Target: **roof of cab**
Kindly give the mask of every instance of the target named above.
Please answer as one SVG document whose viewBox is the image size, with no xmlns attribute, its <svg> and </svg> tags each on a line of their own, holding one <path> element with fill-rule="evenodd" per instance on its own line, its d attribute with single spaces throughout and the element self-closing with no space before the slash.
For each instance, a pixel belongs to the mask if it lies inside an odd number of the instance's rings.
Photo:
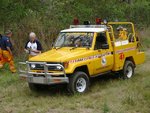
<svg viewBox="0 0 150 113">
<path fill-rule="evenodd" d="M 63 32 L 103 32 L 107 30 L 104 28 L 69 28 L 71 29 L 67 29 L 60 31 Z"/>
</svg>

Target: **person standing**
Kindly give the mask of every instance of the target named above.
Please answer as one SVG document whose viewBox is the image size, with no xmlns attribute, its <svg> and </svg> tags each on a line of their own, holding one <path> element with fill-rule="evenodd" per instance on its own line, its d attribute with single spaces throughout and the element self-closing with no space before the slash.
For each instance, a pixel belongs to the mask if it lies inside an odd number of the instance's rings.
<svg viewBox="0 0 150 113">
<path fill-rule="evenodd" d="M 2 35 L 0 33 L 0 68 L 2 65 L 1 66 L 2 62 L 1 64 L 3 58 L 2 55 L 1 43 L 2 39 Z"/>
<path fill-rule="evenodd" d="M 29 55 L 29 58 L 31 58 L 41 53 L 42 49 L 41 43 L 37 40 L 36 35 L 34 32 L 31 32 L 29 35 L 29 41 L 27 41 L 27 43 L 25 45 L 25 49 L 24 49 L 26 53 L 30 54 Z"/>
<path fill-rule="evenodd" d="M 12 36 L 12 31 L 9 30 L 5 32 L 5 36 L 2 36 L 1 40 L 1 44 L 0 45 L 1 45 L 1 49 L 2 57 L 0 64 L 0 68 L 4 68 L 3 67 L 5 63 L 9 63 L 9 66 L 12 73 L 15 73 L 16 71 L 13 59 L 12 47 L 12 43 L 11 43 L 10 39 Z"/>
</svg>

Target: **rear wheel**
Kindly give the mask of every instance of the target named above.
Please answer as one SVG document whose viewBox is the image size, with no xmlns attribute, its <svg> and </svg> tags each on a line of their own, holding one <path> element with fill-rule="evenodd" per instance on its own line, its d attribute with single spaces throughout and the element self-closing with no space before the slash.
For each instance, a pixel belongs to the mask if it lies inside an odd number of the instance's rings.
<svg viewBox="0 0 150 113">
<path fill-rule="evenodd" d="M 135 67 L 132 61 L 125 61 L 125 64 L 122 71 L 123 76 L 121 76 L 125 79 L 128 79 L 132 77 L 134 75 L 134 71 Z"/>
<path fill-rule="evenodd" d="M 85 93 L 89 88 L 89 78 L 86 73 L 78 71 L 79 72 L 75 72 L 72 76 L 69 77 L 68 89 L 71 93 L 75 94 L 73 93 Z"/>
</svg>

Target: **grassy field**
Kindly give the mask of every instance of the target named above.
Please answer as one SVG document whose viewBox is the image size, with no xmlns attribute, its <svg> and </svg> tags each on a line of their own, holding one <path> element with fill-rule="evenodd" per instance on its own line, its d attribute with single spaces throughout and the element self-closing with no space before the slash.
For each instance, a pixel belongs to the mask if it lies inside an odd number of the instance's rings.
<svg viewBox="0 0 150 113">
<path fill-rule="evenodd" d="M 8 67 L 6 65 L 6 69 L 0 70 L 0 113 L 150 113 L 150 67 L 149 69 L 150 63 L 150 51 L 146 51 L 146 59 L 147 59 L 145 63 L 137 67 L 135 72 L 135 76 L 129 80 L 123 80 L 113 76 L 113 77 L 109 75 L 105 77 L 100 77 L 93 79 L 89 92 L 83 95 L 69 95 L 64 86 L 54 86 L 50 87 L 46 90 L 37 93 L 30 91 L 26 82 L 19 80 L 18 74 L 12 74 L 8 71 Z"/>
</svg>

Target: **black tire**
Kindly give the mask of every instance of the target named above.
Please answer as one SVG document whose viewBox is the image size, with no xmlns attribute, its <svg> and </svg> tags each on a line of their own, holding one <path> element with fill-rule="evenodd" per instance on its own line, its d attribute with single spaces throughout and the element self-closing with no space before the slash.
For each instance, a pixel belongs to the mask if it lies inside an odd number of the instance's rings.
<svg viewBox="0 0 150 113">
<path fill-rule="evenodd" d="M 88 75 L 86 73 L 79 71 L 77 72 L 76 72 L 72 75 L 69 77 L 68 89 L 70 93 L 74 94 L 77 93 L 81 94 L 87 92 L 89 88 L 89 84 L 90 84 Z"/>
<path fill-rule="evenodd" d="M 134 65 L 132 61 L 125 61 L 125 63 L 122 71 L 122 75 L 123 79 L 130 79 L 134 74 L 135 65 Z"/>
<path fill-rule="evenodd" d="M 31 91 L 35 91 L 36 92 L 42 90 L 43 86 L 43 85 L 31 83 L 28 83 L 29 87 Z"/>
</svg>

